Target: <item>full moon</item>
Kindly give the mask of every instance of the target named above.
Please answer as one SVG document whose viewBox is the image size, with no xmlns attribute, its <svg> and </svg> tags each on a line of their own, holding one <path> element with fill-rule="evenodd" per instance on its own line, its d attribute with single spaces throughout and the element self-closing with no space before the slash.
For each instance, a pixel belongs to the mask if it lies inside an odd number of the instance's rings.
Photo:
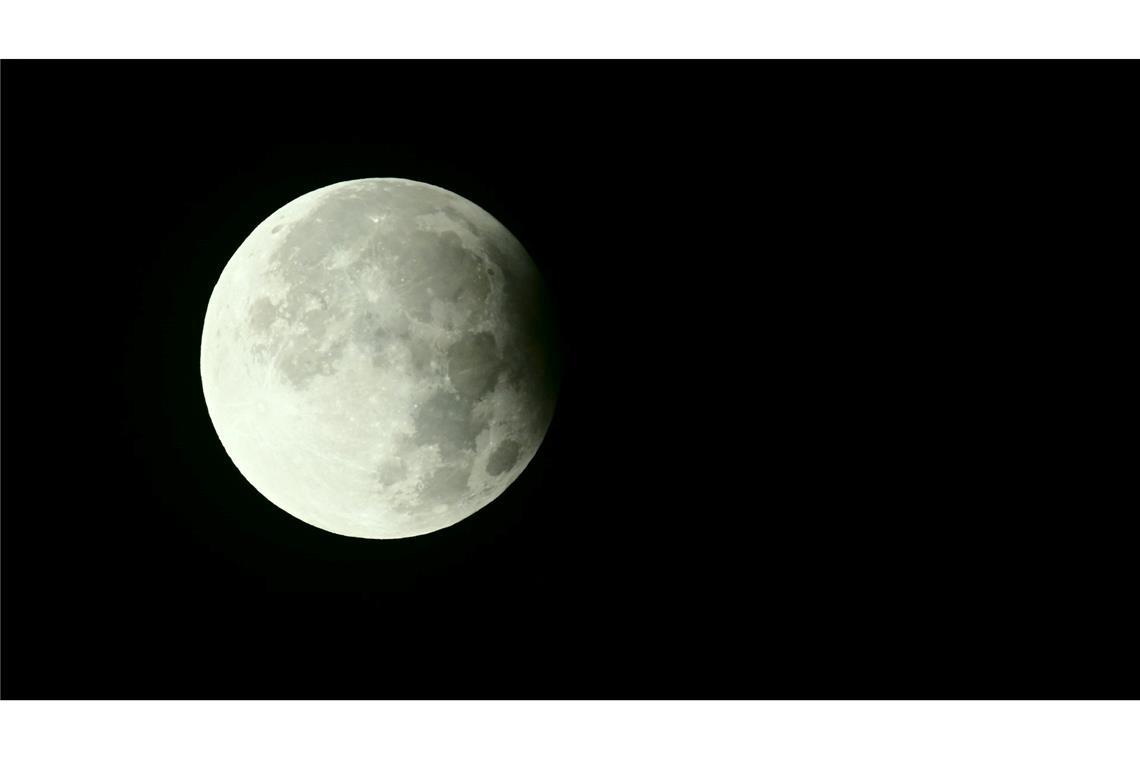
<svg viewBox="0 0 1140 760">
<path fill-rule="evenodd" d="M 347 181 L 314 190 L 281 207 L 253 230 L 225 266 L 206 306 L 200 356 L 202 386 L 209 415 L 228 456 L 253 487 L 279 508 L 315 527 L 346 536 L 391 539 L 425 534 L 455 524 L 494 500 L 515 480 L 535 455 L 552 419 L 557 385 L 548 307 L 538 269 L 517 239 L 489 213 L 454 193 L 422 182 L 387 178 Z"/>
</svg>

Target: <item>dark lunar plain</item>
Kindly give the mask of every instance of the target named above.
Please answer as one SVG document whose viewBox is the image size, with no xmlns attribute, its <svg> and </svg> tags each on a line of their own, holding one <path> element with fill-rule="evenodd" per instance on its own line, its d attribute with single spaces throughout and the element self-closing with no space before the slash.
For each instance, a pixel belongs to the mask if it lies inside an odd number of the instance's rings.
<svg viewBox="0 0 1140 760">
<path fill-rule="evenodd" d="M 12 698 L 974 698 L 1135 696 L 1134 550 L 1107 507 L 1033 452 L 1054 434 L 1032 351 L 1059 335 L 1042 310 L 1010 300 L 1046 296 L 1032 284 L 1073 219 L 1054 207 L 1077 185 L 1058 182 L 1115 141 L 1108 126 L 1075 157 L 1040 132 L 1049 112 L 1045 88 L 999 73 L 985 83 L 881 69 L 662 63 L 348 62 L 2 62 L 2 697 Z M 417 538 L 383 541 L 333 536 L 293 518 L 258 495 L 226 456 L 207 415 L 198 372 L 202 317 L 221 268 L 256 224 L 296 196 L 340 180 L 391 175 L 449 188 L 489 211 L 519 238 L 544 275 L 557 315 L 563 381 L 553 424 L 533 463 L 500 499 L 453 527 Z"/>
</svg>

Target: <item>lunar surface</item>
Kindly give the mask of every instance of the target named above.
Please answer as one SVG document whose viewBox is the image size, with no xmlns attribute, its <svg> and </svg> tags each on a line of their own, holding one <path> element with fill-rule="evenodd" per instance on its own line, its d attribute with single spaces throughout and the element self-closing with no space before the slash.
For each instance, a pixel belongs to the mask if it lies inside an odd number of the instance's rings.
<svg viewBox="0 0 1140 760">
<path fill-rule="evenodd" d="M 307 523 L 339 535 L 397 539 L 431 532 L 459 522 L 499 496 L 531 461 L 552 419 L 556 390 L 549 317 L 538 270 L 517 239 L 492 216 L 464 198 L 439 187 L 401 179 L 363 179 L 334 184 L 303 195 L 278 210 L 254 229 L 225 266 L 207 307 L 200 356 L 202 383 L 209 414 L 224 448 L 245 478 L 272 503 Z"/>
</svg>

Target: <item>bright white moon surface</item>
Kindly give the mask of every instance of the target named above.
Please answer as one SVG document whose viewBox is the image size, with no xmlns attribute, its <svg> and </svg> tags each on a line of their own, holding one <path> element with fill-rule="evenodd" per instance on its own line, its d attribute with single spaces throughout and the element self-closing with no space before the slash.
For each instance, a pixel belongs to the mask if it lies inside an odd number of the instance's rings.
<svg viewBox="0 0 1140 760">
<path fill-rule="evenodd" d="M 401 538 L 433 532 L 462 520 L 498 497 L 531 461 L 552 420 L 556 391 L 548 313 L 538 269 L 517 239 L 490 214 L 456 194 L 421 182 L 390 178 L 347 181 L 312 191 L 285 205 L 257 226 L 226 264 L 208 302 L 199 361 L 205 400 L 220 441 L 239 471 L 269 501 L 304 522 L 339 535 L 372 538 Z"/>
</svg>

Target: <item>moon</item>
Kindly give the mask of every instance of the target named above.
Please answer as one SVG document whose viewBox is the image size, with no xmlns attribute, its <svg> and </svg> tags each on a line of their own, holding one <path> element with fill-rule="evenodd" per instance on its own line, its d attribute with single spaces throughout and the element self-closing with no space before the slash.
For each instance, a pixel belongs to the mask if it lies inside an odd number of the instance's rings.
<svg viewBox="0 0 1140 760">
<path fill-rule="evenodd" d="M 392 178 L 343 181 L 302 195 L 273 213 L 253 230 L 225 265 L 205 311 L 200 358 L 202 386 L 210 419 L 226 452 L 249 483 L 274 505 L 310 525 L 344 536 L 389 539 L 427 534 L 463 520 L 502 494 L 533 458 L 551 422 L 557 391 L 549 304 L 538 269 L 517 239 L 489 213 L 453 192 L 421 182 Z"/>
</svg>

